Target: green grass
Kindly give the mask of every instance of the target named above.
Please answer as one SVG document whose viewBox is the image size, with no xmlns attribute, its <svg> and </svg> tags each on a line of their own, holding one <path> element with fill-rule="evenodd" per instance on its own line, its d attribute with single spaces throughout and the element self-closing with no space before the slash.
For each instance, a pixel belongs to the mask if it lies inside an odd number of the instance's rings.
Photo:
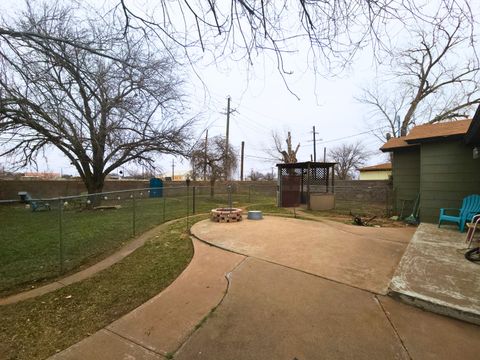
<svg viewBox="0 0 480 360">
<path fill-rule="evenodd" d="M 0 206 L 1 229 L 0 234 L 0 297 L 39 285 L 92 264 L 114 252 L 133 237 L 134 223 L 133 200 L 124 195 L 120 200 L 113 196 L 102 202 L 102 205 L 121 205 L 121 208 L 102 211 L 71 209 L 74 201 L 70 201 L 62 215 L 62 247 L 63 269 L 61 269 L 60 220 L 58 204 L 52 203 L 52 211 L 32 212 L 22 206 Z M 138 193 L 135 202 L 135 234 L 137 235 L 165 221 L 186 216 L 188 200 L 190 214 L 192 213 L 193 201 L 180 193 L 181 188 L 176 195 L 169 194 L 164 198 L 138 198 Z M 223 207 L 227 205 L 227 194 L 216 194 L 213 200 L 205 190 L 196 196 L 196 213 L 206 212 L 215 207 Z M 272 199 L 255 194 L 250 196 L 233 194 L 234 206 L 242 206 L 250 200 L 257 202 L 272 202 Z"/>
<path fill-rule="evenodd" d="M 192 244 L 186 232 L 186 220 L 179 221 L 166 226 L 159 235 L 152 238 L 142 247 L 118 263 L 88 279 L 47 294 L 15 304 L 0 306 L 0 359 L 42 359 L 68 347 L 95 332 L 146 301 L 164 289 L 179 275 L 189 262 L 193 254 Z M 190 223 L 203 219 L 205 216 L 196 216 Z"/>
</svg>

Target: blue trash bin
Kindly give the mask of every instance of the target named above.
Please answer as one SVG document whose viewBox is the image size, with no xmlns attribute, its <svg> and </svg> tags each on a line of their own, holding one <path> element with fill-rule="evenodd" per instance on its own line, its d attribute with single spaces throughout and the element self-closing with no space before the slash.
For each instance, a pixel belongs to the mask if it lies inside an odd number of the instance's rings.
<svg viewBox="0 0 480 360">
<path fill-rule="evenodd" d="M 163 182 L 161 179 L 157 178 L 151 178 L 150 181 L 150 198 L 156 198 L 163 197 Z"/>
</svg>

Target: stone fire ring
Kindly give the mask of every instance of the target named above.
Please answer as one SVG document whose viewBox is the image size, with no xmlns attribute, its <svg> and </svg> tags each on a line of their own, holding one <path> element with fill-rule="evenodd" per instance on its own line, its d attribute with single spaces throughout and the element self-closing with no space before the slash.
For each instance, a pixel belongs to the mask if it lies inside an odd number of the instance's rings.
<svg viewBox="0 0 480 360">
<path fill-rule="evenodd" d="M 236 208 L 217 208 L 211 210 L 211 220 L 215 222 L 238 222 L 242 220 L 242 209 Z"/>
</svg>

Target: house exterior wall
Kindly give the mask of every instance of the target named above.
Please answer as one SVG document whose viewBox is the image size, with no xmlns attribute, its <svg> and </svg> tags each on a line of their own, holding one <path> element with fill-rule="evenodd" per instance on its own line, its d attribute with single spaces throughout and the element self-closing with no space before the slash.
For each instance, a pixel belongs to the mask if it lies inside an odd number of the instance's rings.
<svg viewBox="0 0 480 360">
<path fill-rule="evenodd" d="M 412 212 L 415 200 L 420 190 L 420 148 L 418 147 L 395 151 L 393 155 L 392 163 L 393 167 L 392 174 L 393 182 L 394 202 L 393 206 L 394 213 L 398 214 L 399 216 L 401 212 L 403 217 L 410 215 Z"/>
<path fill-rule="evenodd" d="M 439 208 L 456 208 L 460 207 L 464 197 L 470 194 L 480 194 L 480 159 L 473 159 L 473 150 L 471 146 L 467 146 L 460 141 L 448 142 L 425 143 L 421 145 L 420 173 L 421 181 L 421 196 L 420 219 L 423 222 L 438 222 Z"/>
<path fill-rule="evenodd" d="M 388 180 L 390 175 L 392 174 L 392 170 L 378 170 L 374 171 L 360 171 L 359 181 L 360 180 Z"/>
</svg>

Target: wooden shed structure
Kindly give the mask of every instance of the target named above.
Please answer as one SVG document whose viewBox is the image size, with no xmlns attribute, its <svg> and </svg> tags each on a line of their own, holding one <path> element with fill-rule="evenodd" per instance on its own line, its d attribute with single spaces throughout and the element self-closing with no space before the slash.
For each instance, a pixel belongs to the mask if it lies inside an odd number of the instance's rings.
<svg viewBox="0 0 480 360">
<path fill-rule="evenodd" d="M 308 209 L 318 210 L 325 209 L 330 209 L 334 207 L 334 191 L 335 187 L 334 180 L 334 169 L 335 163 L 327 162 L 313 162 L 301 162 L 286 164 L 277 164 L 278 174 L 278 194 L 277 205 L 280 207 L 296 207 L 304 205 Z"/>
</svg>

